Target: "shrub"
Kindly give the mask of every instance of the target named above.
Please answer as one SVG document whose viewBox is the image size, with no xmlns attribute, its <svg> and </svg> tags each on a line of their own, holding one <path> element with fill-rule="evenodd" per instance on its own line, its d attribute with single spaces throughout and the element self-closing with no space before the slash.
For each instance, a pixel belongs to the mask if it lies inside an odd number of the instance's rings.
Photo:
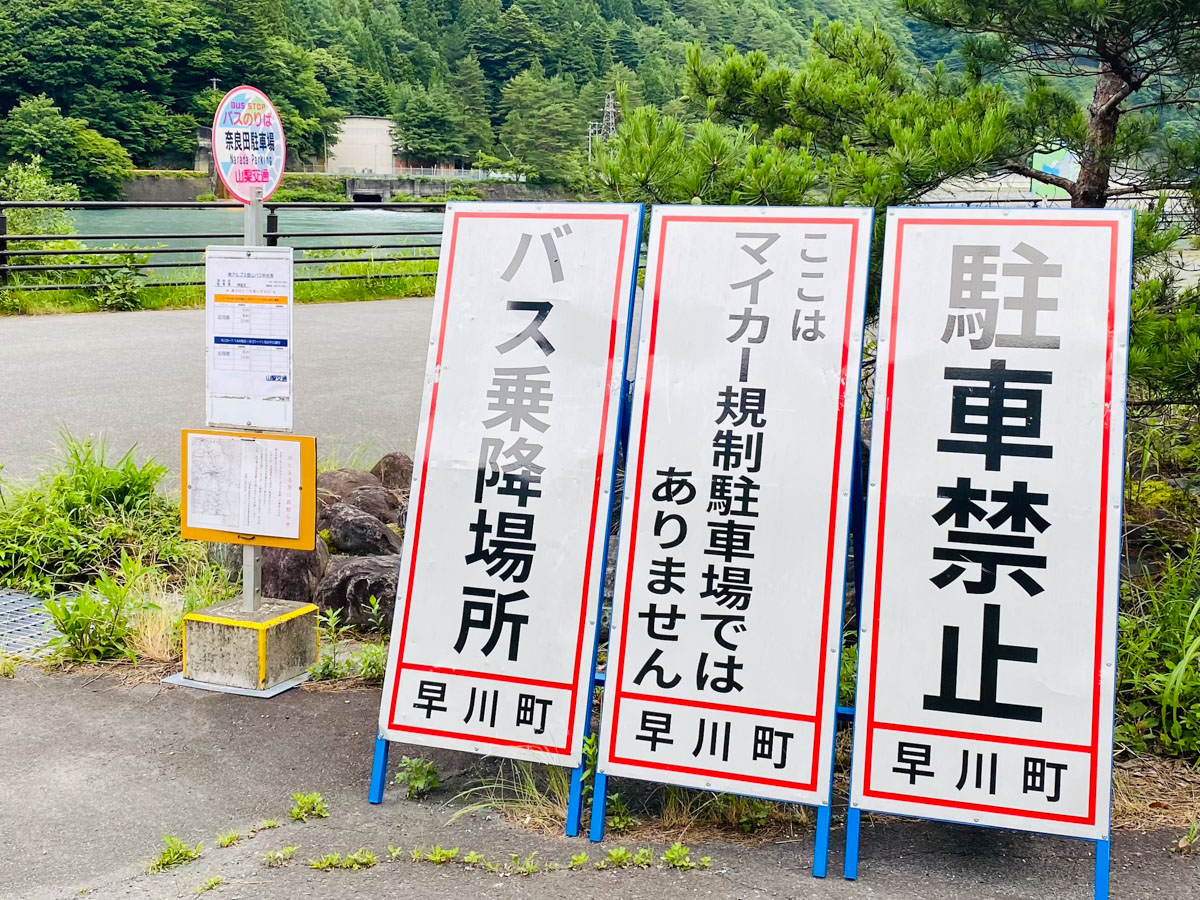
<svg viewBox="0 0 1200 900">
<path fill-rule="evenodd" d="M 48 643 L 64 658 L 73 661 L 94 662 L 107 659 L 134 658 L 134 652 L 130 645 L 131 630 L 131 614 L 148 606 L 141 593 L 141 584 L 151 570 L 122 551 L 119 576 L 115 577 L 103 571 L 94 585 L 86 588 L 77 596 L 45 601 L 44 607 L 59 634 Z"/>
</svg>

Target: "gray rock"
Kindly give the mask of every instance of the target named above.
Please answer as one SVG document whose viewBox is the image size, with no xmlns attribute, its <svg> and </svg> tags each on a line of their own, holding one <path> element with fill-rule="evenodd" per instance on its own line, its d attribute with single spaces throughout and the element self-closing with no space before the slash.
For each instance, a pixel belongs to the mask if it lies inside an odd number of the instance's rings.
<svg viewBox="0 0 1200 900">
<path fill-rule="evenodd" d="M 374 595 L 390 621 L 394 609 L 401 555 L 366 557 L 333 557 L 317 591 L 316 602 L 323 613 L 333 609 L 340 613 L 342 622 L 355 626 L 368 625 L 367 604 L 369 598 Z"/>
<path fill-rule="evenodd" d="M 375 465 L 371 471 L 386 488 L 409 493 L 414 464 L 412 458 L 405 453 L 393 452 L 386 455 Z"/>
<path fill-rule="evenodd" d="M 330 557 L 329 550 L 324 541 L 318 536 L 314 550 L 308 551 L 268 547 L 262 551 L 262 592 L 264 597 L 299 602 L 313 602 L 319 585 L 326 571 Z"/>
<path fill-rule="evenodd" d="M 392 491 L 383 486 L 367 485 L 355 489 L 345 496 L 342 502 L 349 506 L 359 509 L 375 517 L 385 524 L 398 524 L 401 507 L 400 502 Z"/>
<path fill-rule="evenodd" d="M 316 485 L 318 506 L 322 507 L 339 501 L 356 488 L 364 486 L 378 486 L 382 483 L 378 478 L 370 473 L 360 470 L 342 468 L 321 473 L 317 477 Z"/>
<path fill-rule="evenodd" d="M 330 542 L 335 550 L 342 553 L 358 555 L 377 555 L 401 553 L 402 545 L 400 537 L 373 515 L 343 503 L 336 503 L 323 510 L 320 522 L 320 530 L 328 530 Z"/>
</svg>

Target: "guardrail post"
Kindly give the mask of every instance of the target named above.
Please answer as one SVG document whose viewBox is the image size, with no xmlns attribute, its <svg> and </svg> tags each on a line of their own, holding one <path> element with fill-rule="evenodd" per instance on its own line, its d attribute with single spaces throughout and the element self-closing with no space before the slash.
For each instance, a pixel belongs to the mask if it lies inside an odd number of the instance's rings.
<svg viewBox="0 0 1200 900">
<path fill-rule="evenodd" d="M 266 236 L 265 234 L 266 246 L 277 246 L 278 239 L 277 235 L 279 218 L 277 208 L 272 207 L 268 210 L 268 214 L 266 218 Z"/>
<path fill-rule="evenodd" d="M 7 239 L 7 217 L 4 209 L 0 207 L 0 287 L 9 284 L 9 258 L 7 255 L 8 246 Z"/>
</svg>

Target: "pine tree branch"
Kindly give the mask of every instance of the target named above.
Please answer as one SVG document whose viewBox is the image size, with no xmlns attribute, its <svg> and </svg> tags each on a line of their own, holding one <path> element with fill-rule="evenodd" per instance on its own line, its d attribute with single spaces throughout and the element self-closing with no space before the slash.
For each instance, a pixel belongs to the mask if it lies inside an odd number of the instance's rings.
<svg viewBox="0 0 1200 900">
<path fill-rule="evenodd" d="M 1001 169 L 1047 184 L 1061 188 L 1073 196 L 1077 190 L 1077 183 L 1064 177 L 1041 171 L 1020 163 L 1010 162 L 1001 165 Z"/>
</svg>

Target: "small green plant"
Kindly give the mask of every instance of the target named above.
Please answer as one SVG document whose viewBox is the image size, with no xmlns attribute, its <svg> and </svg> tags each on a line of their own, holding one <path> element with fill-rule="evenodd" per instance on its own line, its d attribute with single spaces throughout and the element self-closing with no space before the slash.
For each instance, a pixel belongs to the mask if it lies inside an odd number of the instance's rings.
<svg viewBox="0 0 1200 900">
<path fill-rule="evenodd" d="M 187 845 L 177 837 L 170 835 L 164 835 L 163 840 L 165 847 L 159 854 L 147 867 L 147 871 L 151 873 L 157 873 L 192 862 L 201 855 L 202 847 L 200 843 L 194 846 Z"/>
<path fill-rule="evenodd" d="M 476 851 L 469 851 L 462 859 L 463 864 L 470 867 L 480 867 L 486 864 L 486 860 L 483 854 Z"/>
<path fill-rule="evenodd" d="M 344 859 L 341 868 L 355 870 L 374 867 L 377 861 L 374 852 L 365 848 L 361 848 L 353 853 L 348 853 Z"/>
<path fill-rule="evenodd" d="M 711 868 L 713 861 L 710 856 L 702 856 L 697 864 L 701 868 Z"/>
<path fill-rule="evenodd" d="M 367 644 L 361 648 L 356 657 L 357 674 L 365 681 L 373 683 L 382 683 L 386 673 L 387 655 L 387 647 L 380 644 Z"/>
<path fill-rule="evenodd" d="M 14 678 L 20 658 L 15 655 L 4 652 L 0 652 L 0 677 L 9 678 Z"/>
<path fill-rule="evenodd" d="M 517 853 L 512 855 L 512 861 L 515 874 L 522 876 L 529 876 L 539 872 L 539 865 L 536 859 L 536 851 L 532 852 L 522 861 Z"/>
<path fill-rule="evenodd" d="M 417 846 L 410 851 L 410 857 L 413 862 L 419 862 L 423 860 L 425 855 L 425 851 L 423 847 Z"/>
<path fill-rule="evenodd" d="M 158 608 L 146 602 L 141 592 L 144 582 L 152 569 L 122 549 L 118 574 L 101 571 L 94 584 L 83 589 L 78 595 L 46 600 L 43 607 L 58 633 L 48 644 L 66 660 L 92 662 L 110 659 L 134 659 L 134 652 L 130 645 L 132 631 L 131 618 L 137 611 Z"/>
<path fill-rule="evenodd" d="M 279 823 L 278 820 L 272 819 L 264 819 L 251 830 L 254 832 L 265 830 L 271 830 L 279 827 Z"/>
<path fill-rule="evenodd" d="M 424 860 L 432 863 L 436 865 L 440 865 L 457 859 L 459 852 L 459 847 L 444 849 L 439 845 L 436 845 L 424 855 Z"/>
<path fill-rule="evenodd" d="M 349 672 L 348 664 L 337 658 L 336 652 L 323 652 L 316 663 L 308 668 L 308 672 L 312 681 L 316 682 L 337 680 L 346 676 Z"/>
<path fill-rule="evenodd" d="M 608 805 L 609 813 L 606 818 L 606 825 L 620 834 L 629 830 L 639 824 L 620 795 L 613 793 L 608 799 Z"/>
<path fill-rule="evenodd" d="M 369 632 L 377 634 L 382 634 L 386 632 L 388 625 L 387 611 L 377 597 L 371 594 L 366 602 L 365 606 Z"/>
<path fill-rule="evenodd" d="M 695 868 L 696 864 L 690 857 L 690 848 L 678 841 L 665 851 L 661 859 L 667 868 L 673 868 L 685 871 Z"/>
<path fill-rule="evenodd" d="M 433 790 L 441 786 L 436 764 L 426 758 L 402 756 L 401 762 L 395 775 L 395 782 L 406 786 L 406 798 L 411 799 L 419 799 L 425 797 Z"/>
<path fill-rule="evenodd" d="M 340 853 L 334 852 L 325 855 L 319 859 L 310 859 L 308 862 L 309 867 L 315 869 L 325 871 L 340 868 L 343 861 Z"/>
<path fill-rule="evenodd" d="M 388 861 L 395 861 L 399 860 L 403 853 L 402 848 L 398 846 L 388 845 L 387 846 Z"/>
<path fill-rule="evenodd" d="M 628 849 L 623 846 L 618 847 L 610 848 L 607 852 L 606 858 L 601 864 L 597 864 L 597 868 L 626 868 L 633 862 L 633 855 Z"/>
<path fill-rule="evenodd" d="M 298 793 L 292 794 L 294 805 L 289 812 L 290 818 L 295 821 L 307 822 L 309 818 L 329 818 L 329 811 L 320 793 L 313 793 L 304 794 Z"/>
<path fill-rule="evenodd" d="M 284 847 L 276 850 L 270 850 L 260 855 L 264 862 L 266 868 L 277 868 L 283 866 L 292 859 L 298 847 L 293 845 Z"/>
<path fill-rule="evenodd" d="M 226 879 L 222 876 L 218 875 L 209 878 L 194 889 L 197 895 L 203 894 L 214 889 L 222 884 L 226 883 Z"/>
<path fill-rule="evenodd" d="M 572 855 L 568 864 L 567 868 L 573 870 L 578 870 L 584 867 L 589 861 L 589 854 L 586 852 L 577 853 Z"/>
<path fill-rule="evenodd" d="M 318 621 L 322 639 L 331 645 L 335 645 L 347 638 L 352 630 L 351 626 L 342 624 L 340 611 L 336 609 L 331 609 L 326 612 L 319 614 Z"/>
<path fill-rule="evenodd" d="M 1200 817 L 1191 823 L 1186 831 L 1171 848 L 1172 852 L 1183 854 L 1189 854 L 1195 852 L 1200 851 Z"/>
<path fill-rule="evenodd" d="M 241 838 L 241 834 L 237 831 L 232 831 L 218 836 L 217 842 L 219 847 L 226 848 L 235 845 Z"/>
<path fill-rule="evenodd" d="M 556 861 L 552 861 L 543 865 L 543 871 L 548 873 L 553 872 L 559 871 L 561 869 L 561 865 Z"/>
<path fill-rule="evenodd" d="M 634 867 L 642 869 L 648 869 L 654 861 L 654 855 L 652 850 L 647 847 L 642 847 L 635 852 L 631 862 Z"/>
</svg>

